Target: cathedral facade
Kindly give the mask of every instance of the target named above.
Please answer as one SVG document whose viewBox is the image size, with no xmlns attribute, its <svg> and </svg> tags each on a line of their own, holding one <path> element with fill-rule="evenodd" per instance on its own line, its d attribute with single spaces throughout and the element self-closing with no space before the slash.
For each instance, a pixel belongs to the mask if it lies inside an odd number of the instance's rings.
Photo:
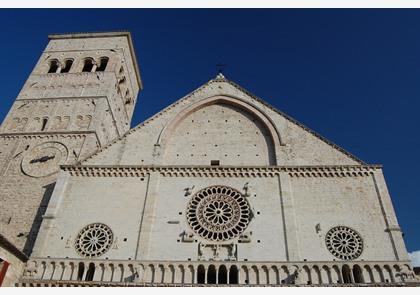
<svg viewBox="0 0 420 295">
<path fill-rule="evenodd" d="M 273 285 L 277 286 L 326 285 L 407 285 L 415 279 L 384 177 L 381 166 L 367 164 L 297 121 L 268 104 L 220 74 L 133 129 L 129 128 L 138 93 L 143 86 L 130 32 L 53 35 L 0 128 L 1 282 L 15 286 L 149 285 Z"/>
</svg>

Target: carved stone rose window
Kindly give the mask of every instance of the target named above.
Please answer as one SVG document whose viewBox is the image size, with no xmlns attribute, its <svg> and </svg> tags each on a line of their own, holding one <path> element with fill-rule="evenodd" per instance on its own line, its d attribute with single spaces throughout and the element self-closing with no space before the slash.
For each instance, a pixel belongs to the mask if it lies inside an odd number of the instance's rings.
<svg viewBox="0 0 420 295">
<path fill-rule="evenodd" d="M 361 254 L 363 250 L 363 241 L 360 235 L 356 231 L 351 228 L 344 226 L 336 226 L 328 231 L 325 238 L 326 245 L 328 249 L 334 256 L 343 260 L 352 260 L 358 258 Z"/>
<path fill-rule="evenodd" d="M 199 235 L 207 240 L 218 241 L 222 241 L 231 239 L 242 233 L 246 228 L 249 223 L 251 216 L 251 211 L 248 202 L 240 192 L 232 188 L 223 186 L 213 186 L 201 190 L 192 197 L 187 207 L 187 220 L 191 228 Z"/>
<path fill-rule="evenodd" d="M 81 230 L 78 235 L 75 241 L 75 248 L 79 255 L 83 257 L 98 257 L 102 255 L 108 251 L 111 246 L 113 242 L 113 234 L 111 230 L 107 225 L 100 223 L 94 223 L 88 225 Z"/>
</svg>

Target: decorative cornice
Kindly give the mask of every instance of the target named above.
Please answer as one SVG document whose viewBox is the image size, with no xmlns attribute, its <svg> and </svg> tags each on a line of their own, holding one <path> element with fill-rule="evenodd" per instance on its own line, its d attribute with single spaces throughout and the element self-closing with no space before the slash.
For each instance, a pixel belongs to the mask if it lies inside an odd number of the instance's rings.
<svg viewBox="0 0 420 295">
<path fill-rule="evenodd" d="M 61 170 L 68 172 L 72 176 L 99 177 L 144 177 L 151 173 L 158 173 L 163 176 L 168 177 L 274 177 L 282 173 L 286 173 L 292 177 L 363 177 L 371 175 L 375 171 L 382 168 L 380 165 L 357 165 L 335 166 L 248 166 L 244 167 L 236 166 L 220 166 L 216 167 L 212 166 L 98 166 L 62 165 Z"/>
<path fill-rule="evenodd" d="M 62 101 L 66 102 L 76 100 L 81 101 L 79 100 L 85 101 L 89 101 L 96 100 L 102 98 L 106 98 L 106 96 L 104 95 L 101 95 L 97 96 L 93 96 L 73 97 L 53 97 L 33 98 L 17 98 L 16 101 L 21 102 L 29 103 L 46 102 Z"/>
<path fill-rule="evenodd" d="M 95 134 L 96 136 L 96 131 L 88 130 L 90 131 L 72 131 L 50 132 L 27 132 L 5 133 L 0 133 L 0 137 L 13 138 L 23 137 L 24 138 L 47 138 L 68 137 L 79 138 L 86 137 L 86 135 L 91 134 Z"/>
</svg>

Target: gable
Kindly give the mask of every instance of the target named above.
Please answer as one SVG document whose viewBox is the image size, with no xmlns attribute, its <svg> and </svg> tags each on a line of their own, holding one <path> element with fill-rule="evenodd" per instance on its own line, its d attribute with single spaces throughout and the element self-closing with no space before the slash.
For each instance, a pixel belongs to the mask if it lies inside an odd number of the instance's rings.
<svg viewBox="0 0 420 295">
<path fill-rule="evenodd" d="M 134 128 L 117 140 L 88 157 L 82 164 L 97 165 L 210 165 L 212 160 L 220 161 L 220 165 L 257 166 L 276 165 L 280 166 L 313 165 L 354 165 L 364 163 L 285 114 L 279 111 L 222 76 L 218 76 L 204 85 Z"/>
</svg>

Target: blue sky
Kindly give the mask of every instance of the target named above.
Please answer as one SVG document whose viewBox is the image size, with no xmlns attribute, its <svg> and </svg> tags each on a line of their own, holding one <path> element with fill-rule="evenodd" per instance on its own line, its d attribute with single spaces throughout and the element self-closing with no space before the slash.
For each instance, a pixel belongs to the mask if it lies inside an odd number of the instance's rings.
<svg viewBox="0 0 420 295">
<path fill-rule="evenodd" d="M 245 10 L 214 9 L 204 10 L 98 9 L 86 10 L 12 10 L 0 9 L 1 40 L 0 53 L 1 85 L 0 92 L 0 121 L 4 117 L 47 43 L 47 34 L 55 33 L 118 30 L 132 31 L 145 89 L 139 96 L 132 125 L 137 124 L 215 76 L 217 63 L 227 64 L 225 75 L 274 106 L 290 115 L 368 163 L 382 163 L 399 222 L 405 234 L 408 251 L 420 250 L 420 185 L 420 177 L 417 170 L 420 158 L 419 114 L 420 100 L 420 10 L 359 10 L 311 9 Z"/>
</svg>

